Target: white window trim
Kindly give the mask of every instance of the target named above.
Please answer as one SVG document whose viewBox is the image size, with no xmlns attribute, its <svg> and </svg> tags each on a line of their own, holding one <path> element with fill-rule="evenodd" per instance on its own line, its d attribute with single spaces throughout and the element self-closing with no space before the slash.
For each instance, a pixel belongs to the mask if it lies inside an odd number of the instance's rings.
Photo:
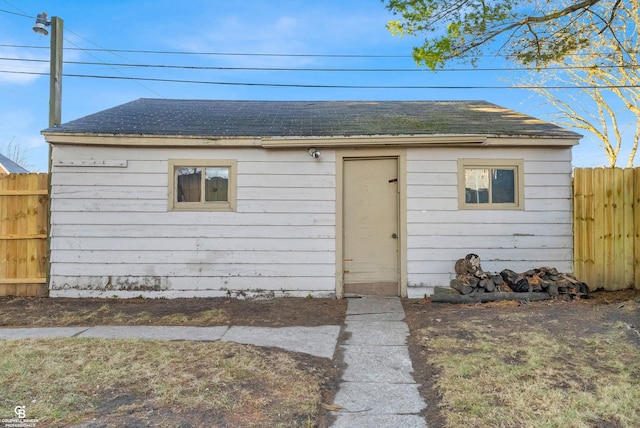
<svg viewBox="0 0 640 428">
<path fill-rule="evenodd" d="M 236 204 L 237 200 L 236 196 L 237 180 L 237 160 L 229 159 L 206 160 L 198 159 L 170 159 L 168 163 L 169 167 L 168 176 L 169 177 L 168 206 L 169 211 L 236 211 Z M 176 201 L 177 185 L 176 167 L 199 167 L 203 168 L 212 167 L 224 167 L 229 168 L 228 191 L 228 201 L 214 202 L 180 202 Z"/>
<path fill-rule="evenodd" d="M 524 210 L 524 161 L 521 159 L 458 159 L 458 205 L 460 210 Z M 466 203 L 465 192 L 465 169 L 483 169 L 495 168 L 502 169 L 515 169 L 514 177 L 516 181 L 514 184 L 515 198 L 515 203 L 494 203 L 472 204 Z"/>
</svg>

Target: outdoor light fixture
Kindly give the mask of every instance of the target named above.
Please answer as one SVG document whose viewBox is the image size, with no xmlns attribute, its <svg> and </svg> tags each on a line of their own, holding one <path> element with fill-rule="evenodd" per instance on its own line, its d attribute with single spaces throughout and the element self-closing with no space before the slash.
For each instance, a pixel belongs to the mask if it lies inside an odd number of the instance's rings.
<svg viewBox="0 0 640 428">
<path fill-rule="evenodd" d="M 42 35 L 48 35 L 49 33 L 47 29 L 47 26 L 51 25 L 51 20 L 50 22 L 47 18 L 47 14 L 48 13 L 44 12 L 42 13 L 37 15 L 35 24 L 34 25 L 32 29 L 35 32 Z"/>
<path fill-rule="evenodd" d="M 321 153 L 319 149 L 315 148 L 309 148 L 308 151 L 309 155 L 315 159 L 317 159 L 320 157 Z"/>
</svg>

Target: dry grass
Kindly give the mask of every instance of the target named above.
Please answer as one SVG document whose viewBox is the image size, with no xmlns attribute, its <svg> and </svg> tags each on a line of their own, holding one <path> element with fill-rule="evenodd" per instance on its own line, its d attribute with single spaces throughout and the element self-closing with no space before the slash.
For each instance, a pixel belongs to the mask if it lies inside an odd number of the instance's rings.
<svg viewBox="0 0 640 428">
<path fill-rule="evenodd" d="M 63 426 L 103 417 L 116 426 L 133 421 L 153 421 L 153 426 L 178 426 L 180 421 L 200 421 L 199 426 L 300 426 L 313 425 L 318 415 L 324 373 L 311 367 L 303 367 L 289 353 L 224 342 L 207 343 L 85 339 L 73 339 L 0 341 L 0 418 L 12 417 L 15 405 L 26 405 L 29 418 L 39 418 L 38 427 Z"/>
<path fill-rule="evenodd" d="M 151 325 L 186 325 L 203 326 L 210 325 L 225 324 L 228 320 L 228 316 L 225 310 L 219 309 L 212 309 L 193 314 L 175 313 L 159 316 L 143 311 L 132 313 L 114 312 L 108 303 L 96 310 L 62 311 L 54 315 L 48 314 L 47 315 L 33 320 L 30 326 L 49 326 L 53 325 L 60 326 L 90 325 L 103 318 L 103 315 L 108 315 L 110 325 L 126 325 L 133 324 L 138 325 L 142 324 Z M 11 315 L 0 315 L 0 325 L 11 325 L 12 322 Z"/>
<path fill-rule="evenodd" d="M 447 334 L 433 328 L 424 329 L 419 332 L 427 349 L 428 358 L 440 371 L 434 384 L 441 397 L 441 410 L 448 427 L 592 427 L 596 426 L 629 427 L 640 427 L 640 350 L 626 340 L 621 326 L 607 334 L 592 335 L 582 338 L 570 331 L 565 335 L 552 334 L 543 329 L 528 329 L 524 331 L 498 332 L 463 322 L 457 327 L 467 332 L 465 337 Z"/>
</svg>

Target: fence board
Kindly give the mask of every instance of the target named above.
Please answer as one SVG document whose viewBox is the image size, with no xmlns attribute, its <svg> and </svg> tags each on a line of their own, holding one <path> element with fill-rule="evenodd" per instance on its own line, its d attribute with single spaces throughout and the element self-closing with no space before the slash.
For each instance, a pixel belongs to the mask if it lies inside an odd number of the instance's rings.
<svg viewBox="0 0 640 428">
<path fill-rule="evenodd" d="M 597 214 L 597 209 L 594 200 L 595 190 L 594 186 L 595 178 L 594 180 L 595 171 L 592 169 L 574 169 L 574 206 L 579 208 L 574 210 L 574 268 L 576 276 L 588 284 L 592 288 L 597 288 L 602 286 L 602 280 L 598 279 L 595 267 L 595 263 L 597 256 L 599 237 L 599 227 L 595 221 Z"/>
<path fill-rule="evenodd" d="M 0 176 L 0 296 L 29 296 L 48 295 L 46 272 L 47 260 L 48 198 L 48 174 L 10 174 Z"/>
<path fill-rule="evenodd" d="M 633 168 L 623 169 L 624 177 L 623 187 L 622 191 L 624 196 L 623 210 L 624 226 L 620 239 L 623 243 L 624 248 L 623 265 L 624 280 L 623 281 L 627 288 L 632 287 L 636 284 L 634 271 L 635 257 L 634 249 L 635 245 L 634 240 L 635 229 L 634 222 L 634 172 Z"/>
<path fill-rule="evenodd" d="M 632 234 L 632 238 L 634 246 L 634 265 L 633 269 L 634 273 L 634 280 L 635 288 L 640 289 L 640 168 L 635 168 L 633 171 L 633 201 L 632 203 L 634 208 L 633 217 L 633 221 L 634 229 Z"/>
<path fill-rule="evenodd" d="M 591 289 L 601 288 L 612 291 L 636 287 L 640 288 L 640 265 L 637 260 L 640 253 L 640 204 L 636 203 L 640 198 L 640 169 L 600 168 L 588 169 L 578 168 L 574 170 L 574 269 L 577 277 L 588 284 Z"/>
</svg>

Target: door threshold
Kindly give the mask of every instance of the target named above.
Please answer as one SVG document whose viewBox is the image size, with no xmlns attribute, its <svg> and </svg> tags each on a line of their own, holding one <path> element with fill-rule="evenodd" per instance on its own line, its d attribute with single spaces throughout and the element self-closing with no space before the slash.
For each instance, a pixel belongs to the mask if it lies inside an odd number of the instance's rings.
<svg viewBox="0 0 640 428">
<path fill-rule="evenodd" d="M 371 296 L 390 297 L 398 297 L 400 294 L 398 284 L 397 282 L 378 282 L 374 283 L 344 284 L 344 296 L 347 297 Z"/>
</svg>

